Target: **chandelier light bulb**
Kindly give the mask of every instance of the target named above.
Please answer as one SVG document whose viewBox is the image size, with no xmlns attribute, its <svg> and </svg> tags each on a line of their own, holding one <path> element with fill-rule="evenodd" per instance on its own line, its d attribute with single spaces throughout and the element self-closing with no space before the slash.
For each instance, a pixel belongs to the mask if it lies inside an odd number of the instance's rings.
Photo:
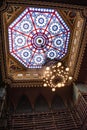
<svg viewBox="0 0 87 130">
<path fill-rule="evenodd" d="M 55 88 L 52 88 L 52 91 L 55 92 Z"/>
<path fill-rule="evenodd" d="M 69 68 L 68 67 L 64 70 L 69 71 Z"/>
<path fill-rule="evenodd" d="M 52 74 L 52 71 L 49 73 Z"/>
<path fill-rule="evenodd" d="M 44 82 L 47 80 L 43 79 Z"/>
<path fill-rule="evenodd" d="M 61 68 L 63 69 L 65 67 L 62 66 Z"/>
<path fill-rule="evenodd" d="M 56 70 L 53 70 L 53 72 L 56 72 Z"/>
<path fill-rule="evenodd" d="M 61 62 L 58 62 L 57 67 L 59 67 L 63 64 Z"/>
<path fill-rule="evenodd" d="M 73 77 L 69 76 L 69 80 L 72 80 L 72 78 Z"/>
<path fill-rule="evenodd" d="M 47 74 L 47 78 L 48 77 L 51 75 Z"/>
<path fill-rule="evenodd" d="M 50 69 L 50 67 L 46 67 L 46 71 L 49 71 Z"/>
<path fill-rule="evenodd" d="M 64 85 L 66 84 L 62 83 L 62 87 L 66 86 Z"/>
<path fill-rule="evenodd" d="M 50 78 L 53 79 L 54 79 L 55 76 L 54 75 Z"/>
<path fill-rule="evenodd" d="M 46 85 L 48 84 L 44 83 L 44 87 L 48 86 Z"/>
<path fill-rule="evenodd" d="M 51 67 L 54 68 L 57 66 L 55 65 L 53 66 Z"/>
<path fill-rule="evenodd" d="M 60 83 L 58 83 L 57 86 L 60 87 L 63 85 Z"/>
</svg>

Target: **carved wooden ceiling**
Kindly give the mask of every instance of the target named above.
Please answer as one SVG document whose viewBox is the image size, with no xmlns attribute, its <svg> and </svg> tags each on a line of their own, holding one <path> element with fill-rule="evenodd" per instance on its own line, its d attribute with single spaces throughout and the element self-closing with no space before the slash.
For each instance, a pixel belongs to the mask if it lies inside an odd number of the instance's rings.
<svg viewBox="0 0 87 130">
<path fill-rule="evenodd" d="M 23 59 L 19 58 L 20 59 L 16 58 L 10 48 L 12 41 L 14 45 L 14 48 L 20 49 L 21 48 L 16 48 L 19 46 L 16 46 L 15 41 L 19 42 L 20 45 L 20 40 L 24 40 L 26 38 L 22 39 L 17 39 L 19 34 L 21 35 L 21 38 L 23 38 L 23 35 L 27 35 L 26 31 L 28 26 L 30 26 L 31 21 L 32 20 L 34 27 L 33 27 L 34 29 L 36 25 L 36 30 L 38 30 L 38 25 L 39 27 L 39 31 L 35 32 L 36 31 L 31 31 L 31 32 L 36 34 L 28 34 L 28 38 L 30 38 L 30 35 L 32 35 L 30 40 L 35 39 L 33 40 L 37 42 L 35 44 L 36 50 L 34 50 L 33 56 L 38 54 L 34 51 L 37 51 L 37 46 L 40 46 L 38 47 L 39 49 L 41 44 L 46 38 L 46 42 L 48 37 L 47 34 L 50 28 L 52 35 L 50 40 L 55 42 L 55 38 L 59 38 L 62 39 L 63 35 L 67 32 L 63 32 L 61 35 L 58 31 L 55 35 L 54 33 L 55 31 L 55 27 L 52 31 L 52 26 L 57 25 L 57 21 L 58 19 L 56 17 L 56 24 L 54 23 L 48 22 L 52 19 L 47 17 L 49 11 L 56 11 L 61 18 L 64 22 L 63 24 L 61 20 L 60 19 L 60 24 L 61 22 L 63 26 L 62 29 L 64 30 L 63 27 L 67 28 L 70 33 L 70 36 L 68 41 L 63 41 L 66 46 L 66 42 L 68 43 L 66 51 L 66 53 L 63 58 L 59 58 L 60 57 L 60 53 L 58 58 L 58 56 L 57 57 L 57 62 L 61 61 L 64 65 L 64 66 L 69 67 L 69 73 L 73 78 L 73 82 L 80 82 L 87 83 L 87 79 L 85 75 L 85 77 L 86 81 L 82 81 L 83 79 L 84 71 L 87 71 L 86 63 L 87 59 L 87 54 L 86 39 L 87 31 L 87 25 L 86 21 L 87 17 L 87 9 L 82 6 L 77 6 L 61 4 L 49 2 L 33 1 L 26 1 L 21 0 L 21 2 L 18 0 L 19 1 L 12 0 L 14 1 L 8 0 L 7 1 L 1 9 L 1 53 L 1 60 L 3 81 L 13 86 L 26 86 L 30 87 L 43 86 L 43 79 L 44 71 L 46 67 L 43 63 L 44 56 L 43 55 L 47 54 L 48 58 L 50 58 L 50 51 L 48 50 L 44 50 L 47 48 L 47 44 L 49 44 L 49 40 L 48 39 L 48 43 L 43 43 L 46 44 L 46 48 L 42 47 L 40 51 L 43 51 L 43 52 L 42 56 L 41 53 L 42 52 L 38 53 L 40 56 L 38 60 L 37 61 L 41 59 L 42 58 L 41 65 L 39 69 L 38 66 L 39 62 L 36 67 L 28 67 L 33 64 L 32 63 L 36 65 L 35 62 L 34 62 L 30 59 L 33 62 L 30 62 L 26 60 L 26 63 L 24 65 Z M 27 9 L 32 11 L 26 16 L 30 15 L 31 16 L 31 20 L 26 22 L 26 26 L 24 27 L 23 23 L 26 20 L 22 18 L 23 12 L 24 11 L 26 12 Z M 24 46 L 22 46 L 23 48 L 22 53 L 18 51 L 14 51 L 15 49 L 13 50 L 19 57 L 24 53 L 26 58 L 26 54 L 30 53 L 28 50 L 32 48 L 29 48 L 25 55 Z M 11 29 L 11 26 L 15 26 L 14 23 L 15 25 L 19 16 L 22 21 L 23 22 L 18 24 L 16 27 Z M 54 56 L 54 61 L 55 59 L 55 50 L 53 45 L 51 45 L 51 47 L 48 45 Z M 37 18 L 36 20 L 33 16 L 32 10 L 36 10 Z M 43 23 L 43 19 L 45 22 L 46 25 L 47 23 L 48 31 L 45 27 Z M 35 26 L 35 20 L 38 21 L 39 18 L 39 25 L 38 22 Z M 23 25 L 22 31 L 26 33 L 21 32 L 20 26 L 21 26 Z M 53 17 L 55 19 L 54 15 L 49 15 L 49 17 Z M 42 34 L 43 30 L 45 30 L 43 36 Z M 53 41 L 52 37 L 55 37 Z M 17 28 L 16 32 L 14 30 Z M 29 40 L 28 39 L 28 44 L 29 44 Z M 84 50 L 86 51 L 85 53 L 84 54 Z M 31 46 L 29 45 L 27 46 L 29 47 Z M 40 14 L 37 13 L 40 12 Z M 69 36 L 69 34 L 66 35 Z M 34 58 L 38 58 L 38 56 L 37 57 Z M 44 12 L 43 14 L 41 13 Z M 12 37 L 13 34 L 13 39 Z M 53 36 L 58 36 L 56 37 Z M 32 50 L 31 53 L 33 52 Z M 46 63 L 46 58 L 45 61 Z M 51 58 L 50 61 L 52 60 Z M 20 60 L 21 59 L 21 63 Z"/>
</svg>

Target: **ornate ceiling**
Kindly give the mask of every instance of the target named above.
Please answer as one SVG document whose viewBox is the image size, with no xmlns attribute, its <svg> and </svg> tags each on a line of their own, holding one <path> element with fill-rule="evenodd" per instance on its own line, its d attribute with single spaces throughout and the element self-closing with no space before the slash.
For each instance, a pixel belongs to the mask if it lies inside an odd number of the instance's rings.
<svg viewBox="0 0 87 130">
<path fill-rule="evenodd" d="M 45 8 L 26 8 L 10 25 L 8 28 L 9 46 L 9 50 L 11 55 L 14 57 L 27 68 L 42 68 L 42 66 L 46 63 L 46 59 L 49 58 L 49 60 L 57 59 L 58 60 L 65 56 L 67 52 L 70 34 L 70 30 L 69 29 L 56 10 Z"/>
<path fill-rule="evenodd" d="M 56 62 L 57 64 L 60 60 L 61 61 L 65 67 L 69 67 L 69 75 L 73 76 L 73 81 L 76 81 L 78 76 L 81 62 L 84 50 L 86 44 L 85 39 L 85 35 L 83 35 L 83 32 L 85 28 L 85 24 L 86 20 L 84 16 L 84 8 L 76 6 L 75 7 L 71 6 L 54 3 L 48 2 L 37 2 L 33 1 L 27 2 L 22 2 L 24 1 L 18 2 L 14 1 L 12 2 L 8 0 L 6 5 L 3 7 L 2 16 L 2 40 L 4 39 L 1 46 L 2 50 L 2 52 L 6 52 L 2 54 L 2 64 L 4 63 L 3 67 L 2 65 L 3 71 L 3 80 L 7 83 L 14 86 L 26 86 L 30 87 L 43 86 L 43 81 L 44 71 L 47 65 L 48 66 L 50 62 L 52 64 Z"/>
</svg>

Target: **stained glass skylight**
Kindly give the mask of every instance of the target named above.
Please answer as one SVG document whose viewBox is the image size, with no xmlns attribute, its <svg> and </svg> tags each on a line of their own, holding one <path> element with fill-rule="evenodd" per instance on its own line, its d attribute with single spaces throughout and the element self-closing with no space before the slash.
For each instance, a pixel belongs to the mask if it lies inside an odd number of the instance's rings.
<svg viewBox="0 0 87 130">
<path fill-rule="evenodd" d="M 51 59 L 49 60 L 53 60 L 55 59 L 59 60 L 65 56 L 67 52 L 68 48 L 69 41 L 70 35 L 70 30 L 69 28 L 59 14 L 55 9 L 37 8 L 29 8 L 31 7 L 27 8 L 19 15 L 17 19 L 14 20 L 12 24 L 8 27 L 9 47 L 10 54 L 26 67 L 29 68 L 41 68 L 45 63 L 47 58 Z"/>
</svg>

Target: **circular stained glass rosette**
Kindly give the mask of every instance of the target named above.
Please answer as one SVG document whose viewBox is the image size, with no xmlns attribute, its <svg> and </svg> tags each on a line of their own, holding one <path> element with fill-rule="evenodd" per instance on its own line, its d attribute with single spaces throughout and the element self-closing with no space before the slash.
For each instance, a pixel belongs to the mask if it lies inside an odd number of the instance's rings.
<svg viewBox="0 0 87 130">
<path fill-rule="evenodd" d="M 24 33 L 29 33 L 32 29 L 33 27 L 31 21 L 22 21 L 20 24 L 20 30 Z"/>
<path fill-rule="evenodd" d="M 47 57 L 51 60 L 55 59 L 56 58 L 58 60 L 65 56 L 67 52 L 68 48 L 69 41 L 70 35 L 70 31 L 68 27 L 59 14 L 55 9 L 37 8 L 33 8 L 27 7 L 18 17 L 18 18 L 13 21 L 8 28 L 9 46 L 9 50 L 11 55 L 14 57 L 27 68 L 39 68 L 39 66 L 41 67 L 46 61 Z"/>
<path fill-rule="evenodd" d="M 14 43 L 15 45 L 21 47 L 25 45 L 26 41 L 25 37 L 21 36 L 23 35 L 19 35 L 13 40 L 15 40 Z"/>
<path fill-rule="evenodd" d="M 59 48 L 63 46 L 64 44 L 64 42 L 62 38 L 57 37 L 57 38 L 54 39 L 54 41 L 53 45 L 57 48 Z"/>
<path fill-rule="evenodd" d="M 47 57 L 51 59 L 55 59 L 57 56 L 57 51 L 52 49 L 50 49 L 47 53 Z"/>
<path fill-rule="evenodd" d="M 51 25 L 50 23 L 49 29 L 52 34 L 57 34 L 59 32 L 60 28 L 59 24 L 57 23 L 52 23 Z"/>
<path fill-rule="evenodd" d="M 38 27 L 42 27 L 46 25 L 47 23 L 47 19 L 45 15 L 38 15 L 36 18 L 36 23 Z"/>
<path fill-rule="evenodd" d="M 31 56 L 31 51 L 30 51 L 27 49 L 26 49 L 22 51 L 21 54 L 22 59 L 29 59 Z"/>
<path fill-rule="evenodd" d="M 44 63 L 44 56 L 39 54 L 37 55 L 35 55 L 34 60 L 35 64 L 39 65 L 43 65 Z"/>
</svg>

